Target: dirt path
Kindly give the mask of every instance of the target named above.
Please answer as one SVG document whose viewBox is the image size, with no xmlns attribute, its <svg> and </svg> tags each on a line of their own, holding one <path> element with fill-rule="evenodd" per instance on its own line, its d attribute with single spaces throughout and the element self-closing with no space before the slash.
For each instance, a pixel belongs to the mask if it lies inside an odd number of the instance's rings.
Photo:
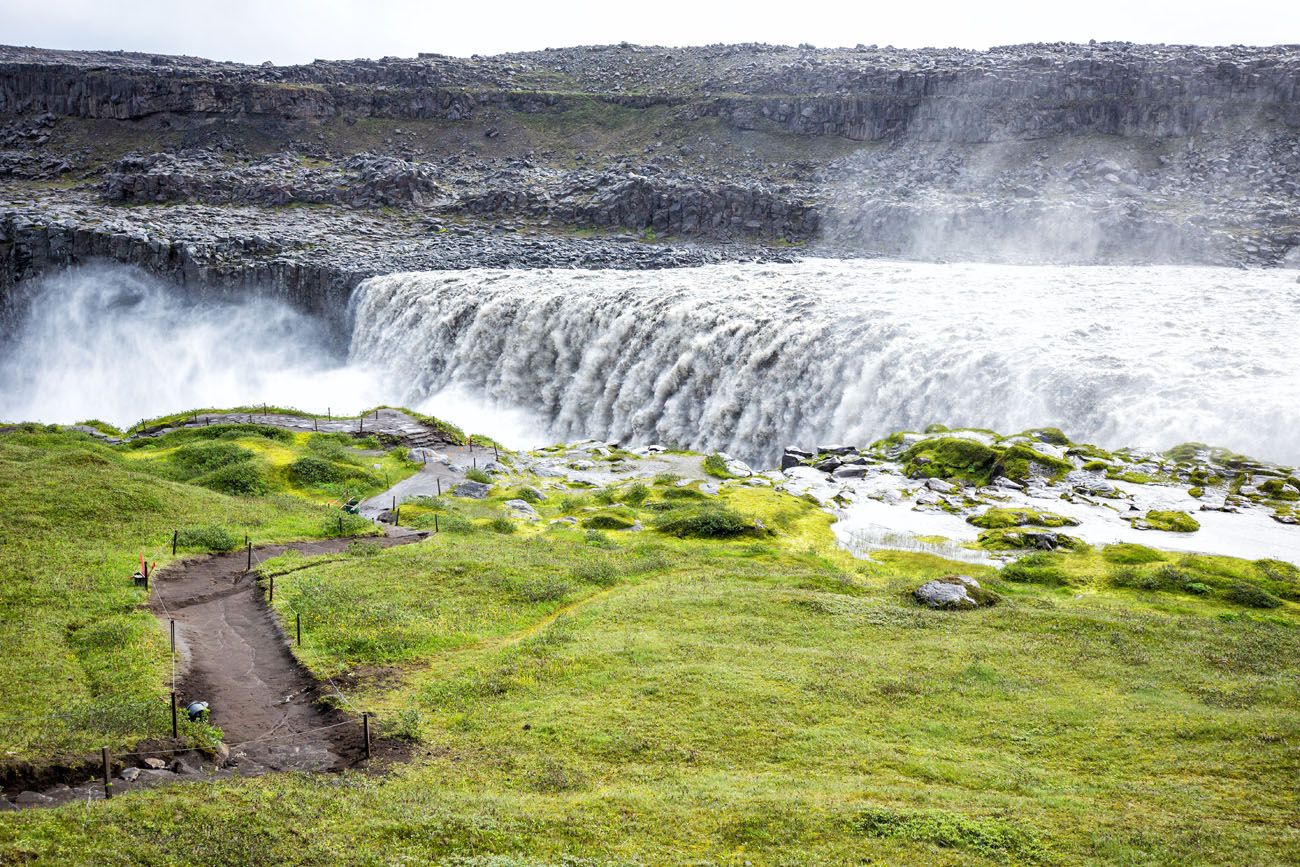
<svg viewBox="0 0 1300 867">
<path fill-rule="evenodd" d="M 317 706 L 320 687 L 291 654 L 290 647 L 252 574 L 246 572 L 245 551 L 176 563 L 156 573 L 151 607 L 162 621 L 176 620 L 178 648 L 183 659 L 178 690 L 185 701 L 200 700 L 210 703 L 212 722 L 221 728 L 231 749 L 231 759 L 241 773 L 257 773 L 266 770 L 325 770 L 345 767 L 357 761 L 362 751 L 361 731 L 354 713 L 346 715 Z M 255 548 L 254 563 L 293 549 L 312 556 L 342 552 L 353 540 L 337 539 Z M 419 536 L 366 540 L 366 544 L 388 547 L 419 539 Z"/>
</svg>

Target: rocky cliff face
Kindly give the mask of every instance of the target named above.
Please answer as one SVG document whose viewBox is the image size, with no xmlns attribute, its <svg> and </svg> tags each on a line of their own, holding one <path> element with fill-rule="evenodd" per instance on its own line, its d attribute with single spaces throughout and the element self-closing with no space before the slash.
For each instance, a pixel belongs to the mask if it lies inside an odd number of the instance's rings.
<svg viewBox="0 0 1300 867">
<path fill-rule="evenodd" d="M 9 283 L 38 263 L 101 256 L 130 260 L 171 275 L 206 269 L 264 275 L 281 291 L 335 306 L 343 293 L 302 254 L 314 237 L 344 234 L 382 263 L 415 232 L 470 239 L 487 251 L 473 261 L 496 260 L 506 238 L 531 237 L 549 264 L 600 261 L 631 266 L 720 255 L 696 248 L 688 255 L 616 240 L 596 252 L 567 236 L 634 234 L 644 241 L 779 243 L 839 254 L 1044 261 L 1275 264 L 1300 256 L 1300 48 L 1050 44 L 1005 47 L 988 51 L 800 48 L 750 45 L 673 49 L 621 45 L 466 58 L 436 56 L 253 66 L 183 57 L 0 47 L 0 179 L 12 238 L 16 219 L 48 214 L 53 247 L 2 240 Z M 178 204 L 223 215 L 183 236 L 169 212 Z M 97 226 L 96 207 L 108 207 L 147 246 Z M 297 259 L 284 263 L 256 238 L 286 234 Z M 467 260 L 447 246 L 409 260 L 428 267 Z M 355 273 L 332 250 L 325 270 L 349 286 Z M 324 232 L 305 228 L 303 209 L 328 209 Z M 221 249 L 220 266 L 189 250 Z M 53 228 L 70 208 L 79 213 L 69 229 Z M 241 207 L 254 218 L 229 219 Z"/>
</svg>

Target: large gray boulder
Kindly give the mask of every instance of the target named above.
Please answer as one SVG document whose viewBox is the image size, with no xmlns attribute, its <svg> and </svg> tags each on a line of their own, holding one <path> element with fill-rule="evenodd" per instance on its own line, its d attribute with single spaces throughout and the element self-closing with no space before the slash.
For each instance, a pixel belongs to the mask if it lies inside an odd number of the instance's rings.
<svg viewBox="0 0 1300 867">
<path fill-rule="evenodd" d="M 537 511 L 527 501 L 520 499 L 513 499 L 505 502 L 506 508 L 516 517 L 522 518 L 526 520 L 536 520 L 538 516 Z"/>
<path fill-rule="evenodd" d="M 452 492 L 455 496 L 477 499 L 486 499 L 491 490 L 491 485 L 470 480 L 467 480 L 457 485 Z"/>
<path fill-rule="evenodd" d="M 941 610 L 970 610 L 985 605 L 995 604 L 998 600 L 997 595 L 981 588 L 977 580 L 969 576 L 955 575 L 926 582 L 913 591 L 913 595 L 916 600 L 930 608 Z"/>
</svg>

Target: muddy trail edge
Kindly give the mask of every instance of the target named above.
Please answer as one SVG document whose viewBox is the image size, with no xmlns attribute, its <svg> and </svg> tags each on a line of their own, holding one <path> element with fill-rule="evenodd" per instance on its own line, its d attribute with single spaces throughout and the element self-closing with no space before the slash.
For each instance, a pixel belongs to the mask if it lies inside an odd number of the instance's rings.
<svg viewBox="0 0 1300 867">
<path fill-rule="evenodd" d="M 334 693 L 329 683 L 322 685 L 296 660 L 253 572 L 247 571 L 247 551 L 176 562 L 156 572 L 150 606 L 164 624 L 176 620 L 179 693 L 183 704 L 193 700 L 209 702 L 211 722 L 221 728 L 230 750 L 230 761 L 237 773 L 250 774 L 280 770 L 315 771 L 343 769 L 363 758 L 364 746 L 359 707 L 346 714 L 317 704 L 322 692 Z M 358 539 L 345 538 L 264 546 L 253 549 L 255 563 L 294 549 L 309 556 L 343 552 L 354 541 L 386 548 L 419 540 L 423 535 Z"/>
</svg>

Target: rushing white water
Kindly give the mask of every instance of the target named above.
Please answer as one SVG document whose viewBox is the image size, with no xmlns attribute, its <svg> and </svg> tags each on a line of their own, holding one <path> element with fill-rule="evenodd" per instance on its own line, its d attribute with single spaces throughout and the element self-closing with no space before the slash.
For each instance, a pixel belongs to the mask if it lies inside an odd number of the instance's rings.
<svg viewBox="0 0 1300 867">
<path fill-rule="evenodd" d="M 1160 447 L 1197 439 L 1275 460 L 1300 461 L 1300 291 L 1291 272 L 1172 267 L 1067 267 L 812 260 L 794 265 L 723 265 L 653 272 L 480 270 L 397 274 L 368 280 L 355 296 L 352 359 L 358 363 L 387 367 L 408 387 L 408 402 L 454 387 L 535 417 L 553 439 L 600 437 L 635 443 L 658 442 L 729 451 L 761 463 L 772 462 L 784 444 L 863 443 L 897 429 L 940 423 L 1012 431 L 1040 425 L 1057 425 L 1078 441 Z"/>
<path fill-rule="evenodd" d="M 221 302 L 186 299 L 176 288 L 131 268 L 104 266 L 66 271 L 31 286 L 30 312 L 0 352 L 0 420 L 30 420 L 69 423 L 93 417 L 120 424 L 196 406 L 220 407 L 260 403 L 354 411 L 385 401 L 383 378 L 361 365 L 350 365 L 329 349 L 331 337 L 317 321 L 276 302 L 254 297 Z"/>
</svg>

